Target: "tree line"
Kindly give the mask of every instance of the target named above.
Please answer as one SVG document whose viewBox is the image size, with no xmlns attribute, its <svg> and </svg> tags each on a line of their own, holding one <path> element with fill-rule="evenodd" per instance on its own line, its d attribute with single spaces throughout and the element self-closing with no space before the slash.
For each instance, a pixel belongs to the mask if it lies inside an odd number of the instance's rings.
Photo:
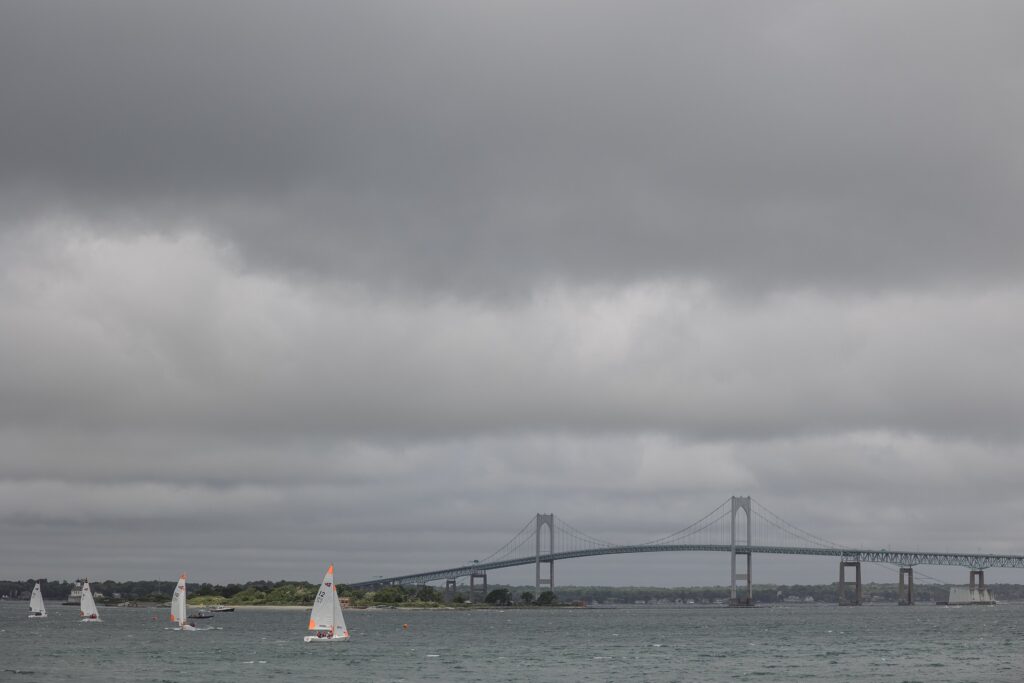
<svg viewBox="0 0 1024 683">
<path fill-rule="evenodd" d="M 512 593 L 508 588 L 497 588 L 484 596 L 478 591 L 474 596 L 465 585 L 448 594 L 432 586 L 386 586 L 372 591 L 352 588 L 340 583 L 337 587 L 339 595 L 355 606 L 388 605 L 421 605 L 462 604 L 473 601 L 497 605 L 527 604 L 550 605 L 559 603 L 557 598 L 550 590 L 535 596 L 529 591 Z M 320 585 L 298 581 L 252 581 L 222 585 L 209 583 L 190 583 L 188 589 L 189 601 L 210 604 L 247 605 L 311 605 Z M 177 581 L 124 581 L 92 580 L 90 585 L 99 603 L 114 604 L 123 602 L 162 603 L 169 601 Z M 38 579 L 45 601 L 65 601 L 75 587 L 73 581 Z M 15 600 L 28 600 L 36 579 L 18 581 L 0 581 L 0 597 Z"/>
<path fill-rule="evenodd" d="M 371 591 L 351 588 L 339 583 L 337 592 L 354 606 L 463 604 L 469 601 L 500 605 L 545 605 L 583 603 L 617 604 L 694 602 L 700 604 L 712 604 L 729 599 L 729 588 L 723 586 L 670 588 L 648 587 L 561 586 L 556 594 L 547 590 L 536 595 L 532 586 L 496 586 L 485 595 L 471 593 L 465 584 L 448 593 L 432 586 L 387 586 Z M 252 581 L 228 584 L 189 583 L 189 601 L 213 604 L 254 605 L 311 605 L 319 585 L 297 581 Z M 101 595 L 100 602 L 110 604 L 122 602 L 168 602 L 177 581 L 113 581 L 99 580 L 90 582 L 93 592 Z M 833 583 L 812 585 L 754 585 L 754 597 L 757 602 L 770 603 L 811 599 L 817 602 L 836 602 L 838 586 Z M 863 585 L 864 601 L 897 602 L 898 586 L 894 583 L 867 583 Z M 39 579 L 44 599 L 48 601 L 64 601 L 72 591 L 74 583 L 62 580 Z M 915 583 L 915 600 L 922 602 L 945 601 L 952 585 Z M 27 600 L 36 579 L 16 581 L 0 581 L 0 598 Z M 994 584 L 988 586 L 996 599 L 1005 602 L 1024 601 L 1024 584 Z"/>
</svg>

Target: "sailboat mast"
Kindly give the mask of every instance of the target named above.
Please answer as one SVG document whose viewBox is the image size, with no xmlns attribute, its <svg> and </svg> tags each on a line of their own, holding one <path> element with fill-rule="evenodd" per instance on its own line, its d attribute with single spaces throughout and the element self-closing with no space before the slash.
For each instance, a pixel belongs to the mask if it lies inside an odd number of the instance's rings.
<svg viewBox="0 0 1024 683">
<path fill-rule="evenodd" d="M 332 596 L 333 600 L 331 610 L 331 637 L 333 638 L 335 635 L 337 627 L 337 611 L 338 599 L 336 585 L 332 580 Z"/>
</svg>

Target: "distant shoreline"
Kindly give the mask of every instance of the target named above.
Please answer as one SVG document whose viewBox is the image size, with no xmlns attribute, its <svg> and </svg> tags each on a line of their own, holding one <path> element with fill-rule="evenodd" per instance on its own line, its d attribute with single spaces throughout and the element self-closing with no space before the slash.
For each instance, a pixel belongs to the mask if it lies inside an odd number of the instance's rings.
<svg viewBox="0 0 1024 683">
<path fill-rule="evenodd" d="M 419 587 L 386 586 L 376 591 L 351 589 L 341 584 L 338 593 L 352 602 L 346 609 L 450 609 L 531 608 L 554 601 L 564 607 L 583 604 L 592 606 L 665 605 L 716 605 L 729 603 L 730 588 L 718 586 L 668 588 L 633 586 L 628 587 L 560 585 L 551 595 L 534 595 L 535 587 L 494 584 L 486 595 L 459 585 L 453 595 L 433 586 Z M 195 609 L 223 606 L 239 609 L 309 609 L 318 587 L 306 582 L 261 581 L 223 586 L 198 582 L 189 586 L 189 604 Z M 122 605 L 127 607 L 166 606 L 176 584 L 169 581 L 91 581 L 98 604 L 107 607 Z M 832 583 L 799 585 L 753 584 L 753 599 L 759 604 L 831 604 L 838 600 L 838 585 Z M 920 604 L 949 601 L 952 588 L 964 587 L 965 583 L 914 583 L 914 601 Z M 899 584 L 867 582 L 862 586 L 864 603 L 885 604 L 898 602 Z M 0 581 L 0 600 L 27 601 L 37 580 Z M 1024 584 L 987 583 L 986 587 L 999 603 L 1024 602 Z M 42 579 L 40 583 L 47 606 L 66 600 L 75 586 L 66 582 Z M 468 597 L 472 604 L 462 603 Z"/>
</svg>

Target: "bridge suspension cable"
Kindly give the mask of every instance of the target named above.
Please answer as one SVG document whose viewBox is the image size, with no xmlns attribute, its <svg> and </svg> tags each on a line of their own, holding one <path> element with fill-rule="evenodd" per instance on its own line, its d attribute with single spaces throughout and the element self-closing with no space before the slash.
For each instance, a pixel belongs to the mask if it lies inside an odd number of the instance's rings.
<svg viewBox="0 0 1024 683">
<path fill-rule="evenodd" d="M 533 545 L 535 537 L 535 522 L 532 518 L 528 523 L 503 546 L 486 557 L 482 561 L 484 563 L 516 558 L 525 557 L 533 553 Z"/>
<path fill-rule="evenodd" d="M 597 548 L 611 548 L 620 545 L 596 538 L 577 529 L 560 518 L 555 517 L 555 523 L 557 550 L 561 552 L 568 551 L 579 551 Z"/>
<path fill-rule="evenodd" d="M 787 521 L 775 513 L 762 503 L 752 498 L 754 505 L 752 509 L 754 518 L 760 521 L 759 529 L 751 542 L 758 545 L 764 545 L 787 546 L 786 541 L 800 541 L 814 547 L 837 549 L 843 549 L 845 546 L 811 533 Z M 768 538 L 770 530 L 783 532 L 783 537 Z"/>
<path fill-rule="evenodd" d="M 548 548 L 546 543 L 542 543 L 541 551 L 545 554 L 555 551 L 562 552 L 582 551 L 600 548 L 616 548 L 619 544 L 597 538 L 582 531 L 561 519 L 555 517 L 555 548 Z M 536 538 L 536 519 L 531 519 L 506 543 L 494 552 L 482 559 L 481 564 L 535 556 L 537 551 Z"/>
<path fill-rule="evenodd" d="M 708 543 L 725 543 L 726 525 L 719 524 L 729 516 L 731 499 L 726 499 L 720 505 L 700 519 L 686 527 L 669 535 L 640 544 L 647 546 L 678 544 L 682 539 L 692 539 L 699 536 L 699 540 Z"/>
</svg>

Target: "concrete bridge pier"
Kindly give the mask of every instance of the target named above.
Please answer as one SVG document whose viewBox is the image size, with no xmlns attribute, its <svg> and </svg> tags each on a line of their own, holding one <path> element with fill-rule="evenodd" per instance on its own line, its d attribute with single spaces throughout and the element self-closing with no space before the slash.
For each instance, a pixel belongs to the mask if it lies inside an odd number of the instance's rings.
<svg viewBox="0 0 1024 683">
<path fill-rule="evenodd" d="M 969 575 L 969 584 L 971 595 L 976 595 L 985 590 L 984 569 L 971 569 Z"/>
<path fill-rule="evenodd" d="M 482 579 L 482 589 L 483 591 L 481 601 L 486 597 L 488 592 L 486 571 L 475 571 L 470 574 L 470 599 L 472 602 L 476 602 L 476 579 Z"/>
<path fill-rule="evenodd" d="M 554 560 L 541 560 L 542 550 L 542 545 L 541 541 L 543 528 L 547 526 L 548 538 L 548 555 L 554 554 L 554 513 L 544 514 L 538 513 L 536 517 L 535 545 L 536 592 L 540 593 L 543 585 L 547 590 L 554 591 Z M 548 564 L 548 578 L 542 578 L 541 564 Z"/>
<path fill-rule="evenodd" d="M 843 605 L 858 606 L 862 604 L 862 585 L 861 562 L 843 559 L 840 563 L 839 571 L 838 600 L 839 605 Z M 855 570 L 855 579 L 854 596 L 852 600 L 847 597 L 845 574 L 846 568 L 851 568 Z"/>
<path fill-rule="evenodd" d="M 752 553 L 750 549 L 752 524 L 751 515 L 751 497 L 739 497 L 733 496 L 732 501 L 731 526 L 731 575 L 730 606 L 737 607 L 751 607 L 754 603 L 752 592 Z M 746 522 L 746 533 L 744 539 L 737 543 L 736 523 L 737 513 L 742 510 L 745 514 Z M 746 573 L 737 573 L 737 555 L 746 557 Z M 746 588 L 741 593 L 737 592 L 737 580 L 746 581 Z"/>
<path fill-rule="evenodd" d="M 453 596 L 457 589 L 457 578 L 450 578 L 446 579 L 445 588 L 445 594 L 446 598 Z"/>
<path fill-rule="evenodd" d="M 910 606 L 914 604 L 913 591 L 913 567 L 900 567 L 899 574 L 898 599 L 898 604 L 903 605 Z"/>
</svg>

